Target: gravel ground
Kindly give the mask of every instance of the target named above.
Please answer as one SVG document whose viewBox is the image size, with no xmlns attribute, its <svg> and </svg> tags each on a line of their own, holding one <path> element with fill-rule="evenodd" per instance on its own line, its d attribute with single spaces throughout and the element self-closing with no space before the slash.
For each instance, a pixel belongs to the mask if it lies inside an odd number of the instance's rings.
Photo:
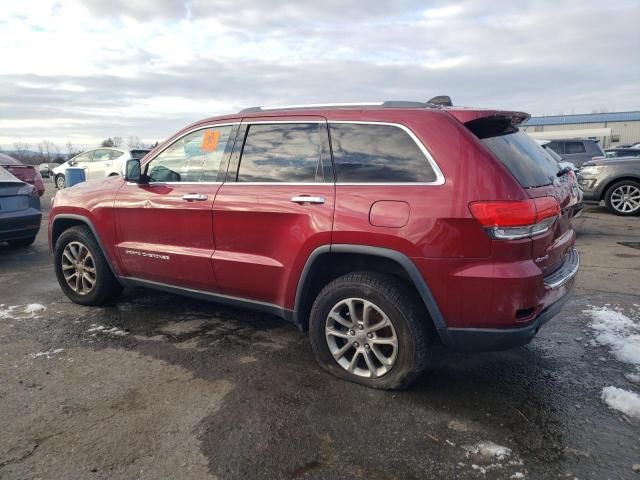
<svg viewBox="0 0 640 480">
<path fill-rule="evenodd" d="M 530 345 L 509 352 L 463 355 L 439 349 L 435 366 L 411 389 L 401 392 L 376 391 L 338 380 L 320 370 L 313 359 L 308 339 L 293 326 L 267 315 L 140 289 L 125 292 L 118 304 L 104 308 L 80 307 L 65 299 L 55 280 L 44 229 L 32 247 L 17 250 L 0 243 L 0 479 L 170 479 L 312 479 L 532 478 L 627 479 L 640 478 L 640 419 L 611 408 L 603 400 L 603 388 L 613 386 L 639 395 L 635 365 L 622 362 L 611 345 L 604 345 L 592 327 L 595 311 L 613 312 L 640 325 L 640 218 L 615 218 L 600 207 L 590 207 L 576 223 L 583 264 L 575 294 L 559 316 L 547 325 Z M 47 205 L 52 189 L 50 184 L 43 203 Z"/>
</svg>

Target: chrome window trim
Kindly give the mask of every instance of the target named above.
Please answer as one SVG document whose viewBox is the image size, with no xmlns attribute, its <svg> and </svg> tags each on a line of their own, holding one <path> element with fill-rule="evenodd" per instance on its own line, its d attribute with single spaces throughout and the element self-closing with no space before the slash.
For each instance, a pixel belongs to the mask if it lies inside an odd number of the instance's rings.
<svg viewBox="0 0 640 480">
<path fill-rule="evenodd" d="M 264 124 L 326 124 L 328 123 L 326 119 L 321 120 L 294 120 L 288 121 L 284 120 L 262 121 L 264 120 L 251 121 L 253 120 L 242 121 L 242 125 L 250 125 L 257 124 L 255 125 Z M 317 115 L 309 115 L 313 117 Z"/>
<path fill-rule="evenodd" d="M 421 151 L 436 175 L 436 179 L 432 182 L 355 182 L 336 182 L 336 185 L 346 185 L 350 186 L 365 185 L 414 185 L 419 186 L 436 185 L 443 185 L 445 182 L 445 178 L 439 166 L 429 151 L 411 129 L 402 124 L 390 122 L 374 121 L 363 121 L 331 120 L 327 122 L 329 127 L 333 124 L 351 124 L 374 125 L 382 125 L 391 126 L 399 128 L 409 135 Z M 331 134 L 330 129 L 328 134 Z M 335 160 L 334 167 L 335 169 Z"/>
<path fill-rule="evenodd" d="M 225 182 L 225 186 L 230 185 L 247 185 L 251 186 L 262 185 L 283 185 L 306 186 L 325 186 L 329 185 L 333 186 L 335 184 L 332 182 Z"/>
</svg>

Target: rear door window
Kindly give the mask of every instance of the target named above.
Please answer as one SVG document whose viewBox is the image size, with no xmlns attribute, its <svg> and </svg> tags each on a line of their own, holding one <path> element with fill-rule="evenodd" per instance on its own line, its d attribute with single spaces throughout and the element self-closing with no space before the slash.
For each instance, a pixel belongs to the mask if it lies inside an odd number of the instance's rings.
<svg viewBox="0 0 640 480">
<path fill-rule="evenodd" d="M 561 155 L 565 154 L 564 153 L 564 146 L 562 142 L 552 141 L 548 144 L 549 149 L 550 148 L 558 154 Z"/>
<path fill-rule="evenodd" d="M 237 176 L 237 182 L 251 182 L 304 183 L 322 181 L 322 135 L 326 136 L 326 126 L 322 123 L 283 123 L 281 124 L 249 124 L 240 159 L 240 163 Z"/>
<path fill-rule="evenodd" d="M 585 145 L 581 142 L 565 142 L 565 154 L 569 155 L 572 154 L 581 154 L 586 152 Z"/>
<path fill-rule="evenodd" d="M 343 183 L 432 183 L 437 180 L 437 176 L 427 157 L 408 133 L 398 126 L 381 124 L 337 123 L 330 123 L 330 135 L 337 181 Z"/>
</svg>

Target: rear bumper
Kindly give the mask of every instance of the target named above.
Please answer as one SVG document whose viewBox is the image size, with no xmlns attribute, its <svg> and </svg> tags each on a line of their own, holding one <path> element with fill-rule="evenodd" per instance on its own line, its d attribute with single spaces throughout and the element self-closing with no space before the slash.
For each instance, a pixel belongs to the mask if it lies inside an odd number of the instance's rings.
<svg viewBox="0 0 640 480">
<path fill-rule="evenodd" d="M 535 336 L 541 327 L 558 314 L 571 295 L 576 275 L 578 271 L 580 262 L 577 250 L 572 249 L 568 254 L 562 267 L 552 274 L 544 278 L 545 289 L 551 294 L 560 295 L 557 299 L 540 311 L 534 319 L 522 327 L 512 328 L 447 328 L 443 331 L 439 331 L 440 337 L 446 346 L 455 350 L 468 352 L 493 351 L 505 350 L 528 344 Z"/>
<path fill-rule="evenodd" d="M 0 213 L 0 241 L 17 240 L 36 236 L 39 231 L 42 216 L 40 212 L 34 209 L 29 209 L 24 211 L 4 213 Z"/>
</svg>

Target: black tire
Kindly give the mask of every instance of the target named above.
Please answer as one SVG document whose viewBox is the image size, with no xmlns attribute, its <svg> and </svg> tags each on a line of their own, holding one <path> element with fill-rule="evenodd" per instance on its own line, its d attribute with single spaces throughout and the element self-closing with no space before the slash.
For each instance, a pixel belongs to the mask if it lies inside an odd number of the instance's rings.
<svg viewBox="0 0 640 480">
<path fill-rule="evenodd" d="M 422 372 L 428 367 L 431 357 L 432 328 L 425 307 L 415 291 L 393 276 L 369 272 L 354 272 L 338 278 L 324 287 L 315 300 L 310 315 L 309 335 L 315 357 L 323 368 L 337 377 L 379 389 L 404 389 Z M 377 378 L 363 377 L 350 372 L 338 363 L 332 354 L 325 335 L 325 327 L 328 316 L 334 306 L 347 298 L 359 298 L 373 303 L 385 313 L 393 325 L 398 343 L 397 356 L 390 370 Z"/>
<path fill-rule="evenodd" d="M 66 186 L 66 180 L 64 175 L 63 174 L 59 174 L 54 177 L 55 183 L 56 188 L 60 189 L 64 189 Z"/>
<path fill-rule="evenodd" d="M 66 296 L 75 303 L 92 306 L 104 304 L 114 300 L 122 292 L 122 287 L 113 274 L 100 247 L 89 228 L 85 226 L 75 226 L 64 231 L 57 240 L 54 249 L 54 267 L 58 282 Z M 62 260 L 65 247 L 72 242 L 79 242 L 87 248 L 92 256 L 95 269 L 95 284 L 89 292 L 83 295 L 75 292 L 67 283 L 63 275 Z"/>
<path fill-rule="evenodd" d="M 616 190 L 628 188 L 632 191 L 640 193 L 640 182 L 632 180 L 622 180 L 610 186 L 607 191 L 605 197 L 605 204 L 608 210 L 615 215 L 624 216 L 632 216 L 640 214 L 640 204 L 632 210 L 628 211 L 623 211 L 615 206 L 613 196 Z M 636 197 L 637 202 L 639 201 Z"/>
<path fill-rule="evenodd" d="M 32 236 L 34 237 L 30 237 L 21 239 L 10 240 L 6 242 L 12 247 L 26 247 L 32 245 L 36 238 L 36 236 Z"/>
</svg>

